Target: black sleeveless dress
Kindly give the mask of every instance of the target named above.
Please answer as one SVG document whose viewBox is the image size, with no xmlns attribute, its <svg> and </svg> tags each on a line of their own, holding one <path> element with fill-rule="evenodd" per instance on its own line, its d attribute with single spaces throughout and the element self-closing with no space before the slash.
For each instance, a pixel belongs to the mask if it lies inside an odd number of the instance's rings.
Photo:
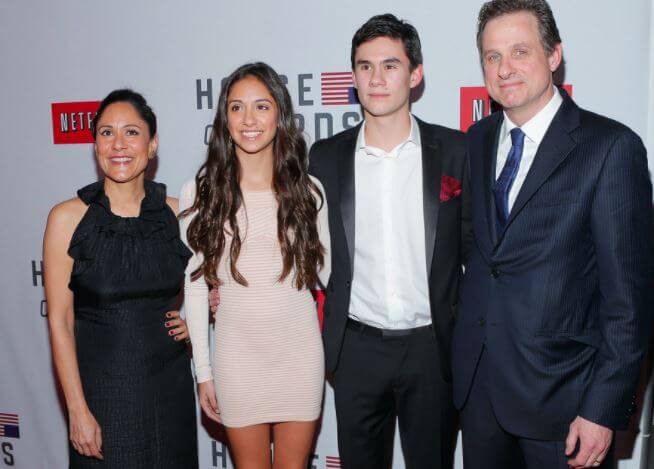
<svg viewBox="0 0 654 469">
<path fill-rule="evenodd" d="M 180 240 L 177 219 L 166 203 L 166 190 L 163 184 L 145 181 L 145 194 L 138 217 L 124 218 L 113 214 L 103 190 L 103 180 L 78 190 L 78 195 L 89 207 L 73 235 L 68 253 L 74 260 L 69 288 L 74 292 L 75 336 L 79 367 L 85 398 L 102 431 L 104 461 L 83 456 L 70 447 L 70 468 L 153 468 L 188 469 L 197 467 L 196 413 L 190 363 L 185 344 L 174 341 L 164 324 L 166 320 L 165 313 L 174 307 L 183 282 L 184 271 L 191 253 Z"/>
</svg>

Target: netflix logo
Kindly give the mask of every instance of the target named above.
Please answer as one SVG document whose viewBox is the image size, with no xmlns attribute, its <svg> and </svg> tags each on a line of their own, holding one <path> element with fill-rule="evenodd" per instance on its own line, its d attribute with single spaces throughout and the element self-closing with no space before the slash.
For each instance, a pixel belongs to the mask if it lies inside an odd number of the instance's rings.
<svg viewBox="0 0 654 469">
<path fill-rule="evenodd" d="M 494 101 L 491 100 L 484 86 L 478 86 L 474 87 L 460 87 L 460 130 L 466 132 L 471 125 L 494 112 L 502 107 Z M 564 84 L 559 87 L 565 89 L 568 94 L 572 96 L 572 84 Z"/>
<path fill-rule="evenodd" d="M 53 140 L 54 144 L 64 144 L 93 143 L 93 137 L 90 129 L 92 121 L 99 107 L 100 101 L 86 101 L 82 102 L 52 103 L 52 112 Z"/>
</svg>

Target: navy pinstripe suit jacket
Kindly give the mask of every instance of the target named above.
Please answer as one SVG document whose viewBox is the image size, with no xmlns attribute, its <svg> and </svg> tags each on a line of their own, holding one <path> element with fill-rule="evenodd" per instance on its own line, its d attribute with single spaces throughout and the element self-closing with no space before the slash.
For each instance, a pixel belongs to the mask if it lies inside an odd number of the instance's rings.
<svg viewBox="0 0 654 469">
<path fill-rule="evenodd" d="M 634 408 L 634 393 L 641 361 L 648 346 L 652 321 L 653 257 L 652 193 L 645 150 L 640 139 L 624 125 L 581 109 L 563 92 L 564 100 L 544 138 L 513 207 L 504 232 L 495 232 L 495 208 L 490 186 L 494 180 L 497 140 L 503 116 L 499 111 L 470 128 L 468 138 L 474 241 L 460 293 L 459 314 L 453 337 L 453 380 L 455 404 L 460 408 L 465 404 L 482 349 L 489 367 L 489 395 L 498 420 L 507 431 L 523 437 L 551 440 L 564 440 L 570 423 L 577 415 L 614 429 L 624 428 Z"/>
</svg>

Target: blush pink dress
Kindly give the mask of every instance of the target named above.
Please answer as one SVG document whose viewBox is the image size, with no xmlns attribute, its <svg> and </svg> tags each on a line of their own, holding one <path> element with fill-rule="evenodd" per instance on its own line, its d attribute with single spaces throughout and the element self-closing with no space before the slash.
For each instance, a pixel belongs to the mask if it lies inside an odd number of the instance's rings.
<svg viewBox="0 0 654 469">
<path fill-rule="evenodd" d="M 282 257 L 277 236 L 277 203 L 273 191 L 244 191 L 244 203 L 236 217 L 241 231 L 242 247 L 236 266 L 248 283 L 247 287 L 240 285 L 232 278 L 229 267 L 229 256 L 223 256 L 218 269 L 218 277 L 221 281 L 219 306 L 214 327 L 215 346 L 212 361 L 208 336 L 208 289 L 203 277 L 190 281 L 190 275 L 201 263 L 202 255 L 195 254 L 189 263 L 185 284 L 185 311 L 194 353 L 194 364 L 198 383 L 213 379 L 223 423 L 229 427 L 242 427 L 256 424 L 292 421 L 311 421 L 319 418 L 324 384 L 324 357 L 315 303 L 309 289 L 298 290 L 293 283 L 294 271 L 280 283 L 279 278 L 282 268 Z M 317 215 L 320 239 L 325 249 L 329 249 L 326 199 Z M 192 206 L 195 192 L 194 183 L 187 183 L 181 191 L 180 210 Z M 326 285 L 329 274 L 329 251 L 325 256 L 325 265 L 320 272 L 321 283 Z M 192 215 L 182 221 L 183 240 Z M 232 242 L 229 236 L 226 241 L 226 252 Z M 320 183 L 314 179 L 315 184 L 322 190 Z"/>
</svg>

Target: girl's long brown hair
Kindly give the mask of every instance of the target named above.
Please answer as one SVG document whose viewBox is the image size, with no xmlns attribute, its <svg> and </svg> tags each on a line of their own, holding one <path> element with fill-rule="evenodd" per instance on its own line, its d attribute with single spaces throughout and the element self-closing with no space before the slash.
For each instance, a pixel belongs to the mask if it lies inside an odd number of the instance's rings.
<svg viewBox="0 0 654 469">
<path fill-rule="evenodd" d="M 295 121 L 290 96 L 279 75 L 267 64 L 259 62 L 243 65 L 234 71 L 223 83 L 208 149 L 206 162 L 201 166 L 195 178 L 196 193 L 193 205 L 181 213 L 179 217 L 185 217 L 197 212 L 186 231 L 189 244 L 196 253 L 202 252 L 204 260 L 194 275 L 203 274 L 208 284 L 219 284 L 217 268 L 225 250 L 227 229 L 233 236 L 229 251 L 231 276 L 241 285 L 247 286 L 247 281 L 238 270 L 237 261 L 242 247 L 241 230 L 246 227 L 238 227 L 236 215 L 243 202 L 243 198 L 239 183 L 241 169 L 227 125 L 227 99 L 232 86 L 242 78 L 253 77 L 259 80 L 266 86 L 276 102 L 278 113 L 277 130 L 273 145 L 273 188 L 278 204 L 277 220 L 278 224 L 277 235 L 283 259 L 283 265 L 279 280 L 284 280 L 295 267 L 294 285 L 299 289 L 316 286 L 318 268 L 323 265 L 324 249 L 320 242 L 318 232 L 316 194 L 322 206 L 323 196 L 307 174 L 308 159 L 306 143 Z"/>
</svg>

